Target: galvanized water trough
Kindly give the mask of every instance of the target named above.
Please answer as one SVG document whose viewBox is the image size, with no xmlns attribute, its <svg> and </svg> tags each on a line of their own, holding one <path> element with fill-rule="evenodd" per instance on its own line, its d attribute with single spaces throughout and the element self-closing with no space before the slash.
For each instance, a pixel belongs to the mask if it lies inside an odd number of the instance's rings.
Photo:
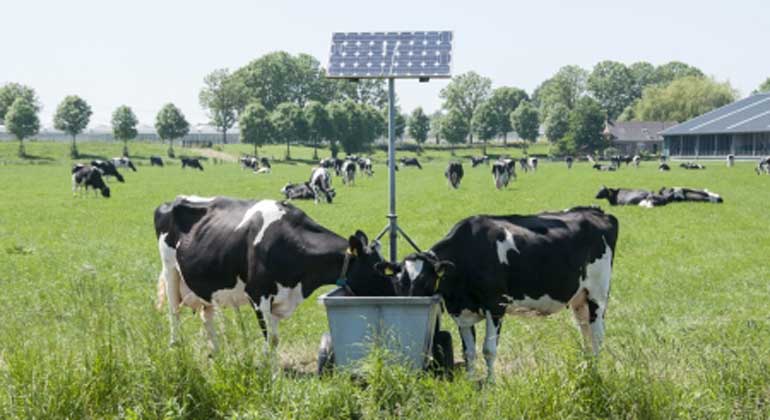
<svg viewBox="0 0 770 420">
<path fill-rule="evenodd" d="M 344 288 L 337 288 L 319 297 L 319 301 L 326 307 L 330 333 L 323 338 L 319 354 L 319 373 L 331 364 L 338 368 L 355 368 L 355 364 L 367 356 L 373 345 L 382 346 L 402 365 L 415 369 L 425 369 L 436 351 L 434 344 L 434 334 L 440 314 L 440 297 L 436 295 L 429 297 L 385 297 L 347 296 Z M 441 354 L 450 353 L 445 359 L 451 361 L 451 337 L 448 333 L 439 332 L 449 337 L 449 349 L 445 343 L 441 349 Z M 442 367 L 445 363 L 440 359 L 437 363 Z"/>
</svg>

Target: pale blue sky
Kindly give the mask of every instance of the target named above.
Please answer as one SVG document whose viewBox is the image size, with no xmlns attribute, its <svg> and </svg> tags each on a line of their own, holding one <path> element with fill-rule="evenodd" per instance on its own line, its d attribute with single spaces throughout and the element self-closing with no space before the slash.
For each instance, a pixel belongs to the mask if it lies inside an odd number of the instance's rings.
<svg viewBox="0 0 770 420">
<path fill-rule="evenodd" d="M 564 64 L 577 64 L 589 69 L 598 61 L 608 58 L 629 64 L 643 59 L 657 65 L 676 59 L 692 64 L 720 80 L 727 80 L 745 96 L 770 75 L 770 0 L 697 1 L 651 0 L 632 2 L 616 1 L 418 1 L 259 1 L 225 0 L 216 1 L 146 0 L 116 1 L 102 0 L 1 0 L 3 42 L 0 51 L 0 83 L 19 82 L 35 87 L 43 105 L 43 124 L 50 127 L 52 114 L 64 95 L 77 94 L 88 100 L 94 111 L 91 125 L 108 123 L 112 110 L 123 103 L 133 107 L 142 123 L 152 124 L 156 111 L 167 101 L 179 105 L 192 124 L 208 120 L 198 104 L 197 96 L 205 74 L 220 66 L 234 69 L 263 54 L 275 50 L 310 53 L 326 63 L 331 31 L 417 30 L 453 30 L 455 34 L 454 74 L 474 70 L 493 79 L 493 86 L 512 85 L 531 91 Z M 397 90 L 404 111 L 420 105 L 431 112 L 440 106 L 438 92 L 448 81 L 436 80 L 424 85 L 414 81 L 397 81 Z"/>
</svg>

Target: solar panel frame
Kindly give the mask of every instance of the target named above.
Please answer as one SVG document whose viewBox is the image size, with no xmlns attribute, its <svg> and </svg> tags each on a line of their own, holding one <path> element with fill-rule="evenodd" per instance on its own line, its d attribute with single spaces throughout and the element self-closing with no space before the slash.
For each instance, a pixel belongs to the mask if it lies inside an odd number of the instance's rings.
<svg viewBox="0 0 770 420">
<path fill-rule="evenodd" d="M 409 32 L 333 32 L 327 69 L 327 78 L 354 79 L 384 79 L 393 78 L 404 79 L 451 78 L 453 31 L 413 31 Z"/>
</svg>

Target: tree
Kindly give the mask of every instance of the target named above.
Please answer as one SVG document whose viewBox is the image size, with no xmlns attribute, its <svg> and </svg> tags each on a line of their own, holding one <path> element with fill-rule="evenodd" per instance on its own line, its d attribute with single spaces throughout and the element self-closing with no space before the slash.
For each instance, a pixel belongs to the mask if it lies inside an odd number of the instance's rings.
<svg viewBox="0 0 770 420">
<path fill-rule="evenodd" d="M 395 124 L 395 139 L 402 139 L 404 134 L 406 130 L 407 122 L 408 117 L 401 113 L 400 107 L 396 105 L 395 110 L 394 120 Z M 384 122 L 385 132 L 387 133 L 388 128 L 389 124 L 389 111 L 388 107 L 384 107 L 386 108 L 382 108 L 381 117 Z"/>
<path fill-rule="evenodd" d="M 633 79 L 633 96 L 635 99 L 641 97 L 643 91 L 646 87 L 657 83 L 657 76 L 655 66 L 647 62 L 642 61 L 631 64 L 628 68 Z"/>
<path fill-rule="evenodd" d="M 682 78 L 687 77 L 704 77 L 703 73 L 700 69 L 678 61 L 673 61 L 666 64 L 659 66 L 655 69 L 655 83 L 665 85 Z"/>
<path fill-rule="evenodd" d="M 423 144 L 427 140 L 430 127 L 430 120 L 421 107 L 417 107 L 412 113 L 408 121 L 408 128 L 409 136 L 415 140 L 419 144 Z"/>
<path fill-rule="evenodd" d="M 25 157 L 26 155 L 23 140 L 34 135 L 38 132 L 40 124 L 37 114 L 38 110 L 35 105 L 23 96 L 16 98 L 6 112 L 4 122 L 7 130 L 15 136 L 20 141 L 19 150 L 19 157 Z"/>
<path fill-rule="evenodd" d="M 770 92 L 770 77 L 769 77 L 753 92 L 754 94 L 759 93 L 763 93 Z"/>
<path fill-rule="evenodd" d="M 80 97 L 73 95 L 67 96 L 58 106 L 54 118 L 54 127 L 72 136 L 71 155 L 74 159 L 79 157 L 76 143 L 76 135 L 81 133 L 88 125 L 92 111 L 88 103 Z"/>
<path fill-rule="evenodd" d="M 605 112 L 607 119 L 614 120 L 621 114 L 626 107 L 632 103 L 635 98 L 634 93 L 635 81 L 631 72 L 624 64 L 614 61 L 606 60 L 596 64 L 593 70 L 587 80 L 587 86 L 589 91 L 600 104 Z"/>
<path fill-rule="evenodd" d="M 474 115 L 472 123 L 472 129 L 483 143 L 482 154 L 486 155 L 487 151 L 487 141 L 494 138 L 494 137 L 499 131 L 500 124 L 499 121 L 499 116 L 496 110 L 488 100 L 478 107 Z"/>
<path fill-rule="evenodd" d="M 206 110 L 210 119 L 210 123 L 218 128 L 222 133 L 223 139 L 223 143 L 227 144 L 227 131 L 232 128 L 236 121 L 236 112 L 242 100 L 241 86 L 233 80 L 228 69 L 218 69 L 205 76 L 204 81 L 204 86 L 199 94 L 199 102 L 202 108 Z"/>
<path fill-rule="evenodd" d="M 342 101 L 349 99 L 361 104 L 367 104 L 379 108 L 383 108 L 387 107 L 388 101 L 388 93 L 385 87 L 385 80 L 381 79 L 361 79 L 357 81 L 338 79 L 334 81 L 334 90 L 329 96 Z"/>
<path fill-rule="evenodd" d="M 430 132 L 433 136 L 437 145 L 441 142 L 441 125 L 443 121 L 444 115 L 441 110 L 437 110 L 431 115 L 430 120 Z"/>
<path fill-rule="evenodd" d="M 569 109 L 562 104 L 555 104 L 550 110 L 545 120 L 544 125 L 545 135 L 551 143 L 555 143 L 562 139 L 567 134 L 569 127 Z"/>
<path fill-rule="evenodd" d="M 599 103 L 590 97 L 582 97 L 576 104 L 574 108 L 570 113 L 569 122 L 569 129 L 567 134 L 563 140 L 571 144 L 571 148 L 586 153 L 592 153 L 595 151 L 604 149 L 606 145 L 606 141 L 602 135 L 605 121 L 603 112 Z"/>
<path fill-rule="evenodd" d="M 251 102 L 241 113 L 239 119 L 239 126 L 241 137 L 241 142 L 254 145 L 254 155 L 258 157 L 258 148 L 271 140 L 274 133 L 274 128 L 271 121 L 270 114 L 262 104 L 258 102 Z"/>
<path fill-rule="evenodd" d="M 25 99 L 35 110 L 35 112 L 39 112 L 40 108 L 37 97 L 34 90 L 27 86 L 16 83 L 8 83 L 0 87 L 0 124 L 4 121 L 7 112 L 16 99 L 20 97 Z"/>
<path fill-rule="evenodd" d="M 569 65 L 561 68 L 551 77 L 538 86 L 532 96 L 533 103 L 539 110 L 541 118 L 545 120 L 550 110 L 555 104 L 560 103 L 571 110 L 580 98 L 584 96 L 586 91 L 586 81 L 588 77 L 588 72 L 579 66 Z"/>
<path fill-rule="evenodd" d="M 539 132 L 539 117 L 537 109 L 529 102 L 522 102 L 517 109 L 510 114 L 511 125 L 518 135 L 524 142 L 525 153 L 526 153 L 528 142 L 536 142 Z"/>
<path fill-rule="evenodd" d="M 127 141 L 135 139 L 138 133 L 136 127 L 138 123 L 137 118 L 130 107 L 124 105 L 120 106 L 113 112 L 111 121 L 114 138 L 124 142 L 123 155 L 128 156 L 129 154 L 127 146 Z"/>
<path fill-rule="evenodd" d="M 495 135 L 502 135 L 504 145 L 507 141 L 507 135 L 512 129 L 510 122 L 510 113 L 514 111 L 522 101 L 529 100 L 529 97 L 525 91 L 521 89 L 513 87 L 500 87 L 493 90 L 490 97 L 487 101 L 493 110 L 497 128 Z"/>
<path fill-rule="evenodd" d="M 168 153 L 169 157 L 174 157 L 173 140 L 179 138 L 183 137 L 189 133 L 189 124 L 180 110 L 173 103 L 168 103 L 162 107 L 156 116 L 155 128 L 159 137 L 163 140 L 169 140 L 169 146 Z"/>
<path fill-rule="evenodd" d="M 318 159 L 317 149 L 318 143 L 331 137 L 331 123 L 327 109 L 320 101 L 310 101 L 305 106 L 304 111 L 304 115 L 308 125 L 308 137 L 313 143 L 314 148 L 313 159 Z"/>
<path fill-rule="evenodd" d="M 290 102 L 286 102 L 279 105 L 271 114 L 271 121 L 273 125 L 277 139 L 283 139 L 286 143 L 286 148 L 285 159 L 291 160 L 290 149 L 290 145 L 291 141 L 301 138 L 307 135 L 307 125 L 302 108 L 295 103 Z"/>
<path fill-rule="evenodd" d="M 454 108 L 449 110 L 447 114 L 442 119 L 441 126 L 440 124 L 441 135 L 451 146 L 451 154 L 454 155 L 454 145 L 457 144 L 463 143 L 468 135 L 470 130 L 470 126 L 463 112 L 458 109 Z"/>
<path fill-rule="evenodd" d="M 349 122 L 348 109 L 341 102 L 330 102 L 326 107 L 330 122 L 331 132 L 329 139 L 332 156 L 336 158 L 339 150 L 338 143 L 341 143 L 342 139 L 346 137 L 349 130 Z"/>
<path fill-rule="evenodd" d="M 348 123 L 348 129 L 341 142 L 343 149 L 348 154 L 360 152 L 368 149 L 378 135 L 377 131 L 382 129 L 382 120 L 380 112 L 375 108 L 367 104 L 360 104 L 350 100 L 346 100 L 342 105 L 347 109 Z"/>
<path fill-rule="evenodd" d="M 487 99 L 490 93 L 491 87 L 491 79 L 482 76 L 472 71 L 453 77 L 449 84 L 441 90 L 440 96 L 444 101 L 443 108 L 447 110 L 456 109 L 462 114 L 468 127 L 472 129 L 472 123 L 473 117 L 479 105 Z M 472 143 L 473 139 L 471 133 L 470 142 Z"/>
<path fill-rule="evenodd" d="M 635 105 L 633 109 L 634 117 L 642 121 L 684 121 L 734 101 L 737 94 L 728 82 L 719 83 L 710 78 L 695 76 L 688 76 L 674 81 L 667 85 L 649 86 L 644 92 L 642 97 Z"/>
</svg>

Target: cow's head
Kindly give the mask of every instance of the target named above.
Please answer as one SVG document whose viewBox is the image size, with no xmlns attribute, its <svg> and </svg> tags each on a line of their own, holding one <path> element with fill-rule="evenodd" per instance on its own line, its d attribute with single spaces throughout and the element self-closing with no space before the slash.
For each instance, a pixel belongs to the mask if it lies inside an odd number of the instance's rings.
<svg viewBox="0 0 770 420">
<path fill-rule="evenodd" d="M 616 198 L 619 190 L 617 189 L 612 189 L 605 186 L 602 186 L 602 187 L 597 193 L 595 197 L 597 199 L 606 199 L 612 203 Z"/>
<path fill-rule="evenodd" d="M 101 195 L 106 198 L 109 198 L 110 196 L 110 188 L 105 185 L 101 189 Z"/>
<path fill-rule="evenodd" d="M 379 264 L 377 268 L 385 275 L 391 274 L 395 276 L 396 282 L 396 287 L 400 295 L 415 296 L 430 296 L 439 292 L 442 282 L 447 283 L 443 280 L 453 276 L 454 266 L 452 262 L 439 260 L 431 253 L 418 253 L 407 256 L 402 263 L 398 264 L 385 263 Z"/>
<path fill-rule="evenodd" d="M 347 250 L 348 265 L 346 274 L 347 284 L 356 296 L 393 296 L 398 294 L 394 282 L 393 276 L 386 274 L 378 269 L 384 261 L 380 253 L 380 247 L 377 240 L 370 244 L 365 233 L 359 230 L 349 238 L 349 246 Z"/>
</svg>

